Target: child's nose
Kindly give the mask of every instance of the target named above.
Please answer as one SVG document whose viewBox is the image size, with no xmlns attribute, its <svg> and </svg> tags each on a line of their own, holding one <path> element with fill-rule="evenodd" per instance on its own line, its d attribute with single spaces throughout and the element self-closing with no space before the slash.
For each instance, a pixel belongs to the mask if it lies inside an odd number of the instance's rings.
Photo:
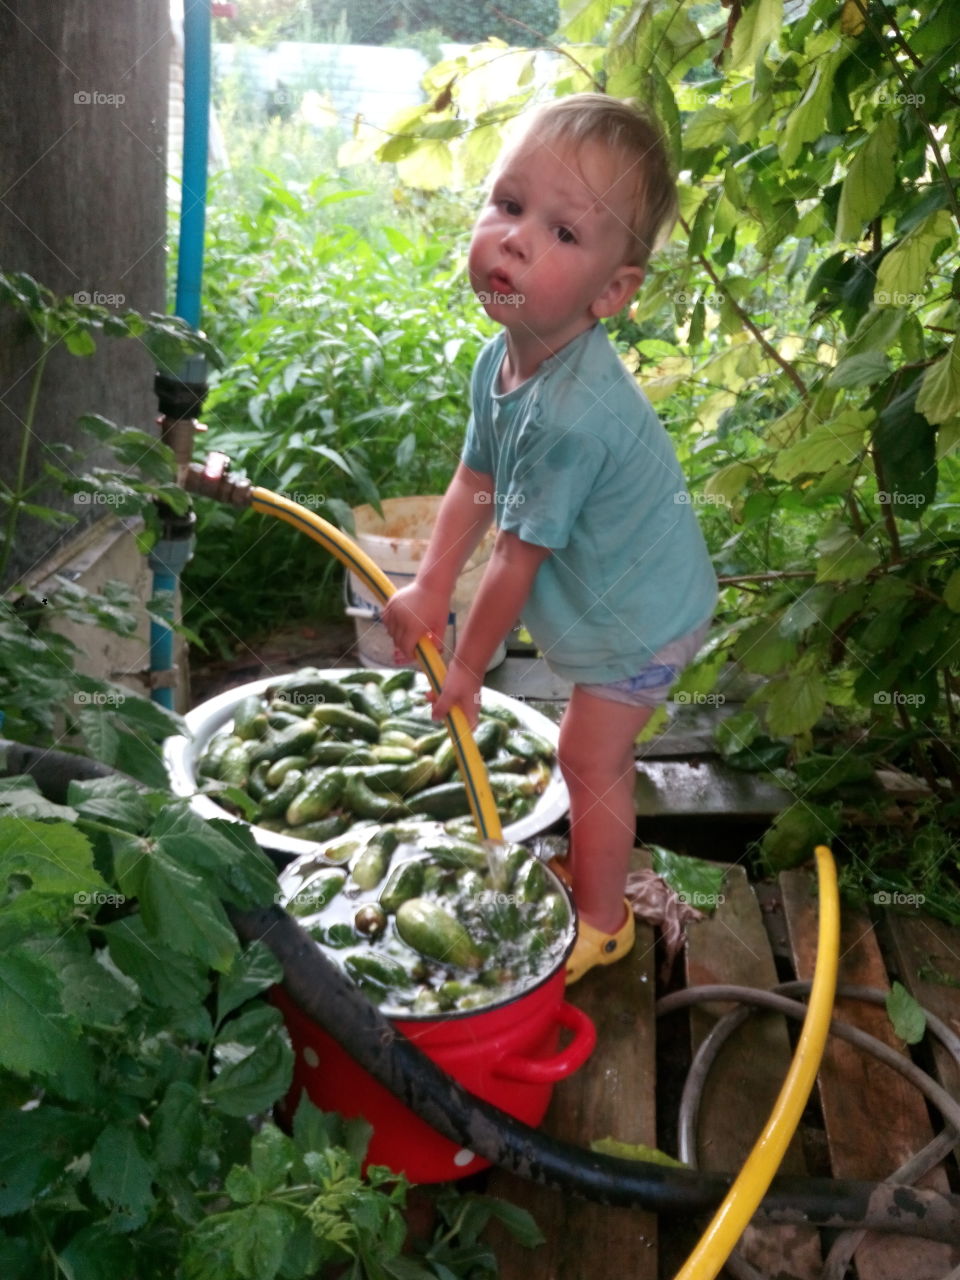
<svg viewBox="0 0 960 1280">
<path fill-rule="evenodd" d="M 516 256 L 522 258 L 526 257 L 528 252 L 528 234 L 520 221 L 512 221 L 504 233 L 502 240 L 502 245 L 507 251 Z"/>
</svg>

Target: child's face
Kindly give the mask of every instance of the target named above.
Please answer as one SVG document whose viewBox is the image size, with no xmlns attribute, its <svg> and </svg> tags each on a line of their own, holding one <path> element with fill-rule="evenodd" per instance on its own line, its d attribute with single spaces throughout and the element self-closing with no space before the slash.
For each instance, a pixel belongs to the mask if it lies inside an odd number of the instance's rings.
<svg viewBox="0 0 960 1280">
<path fill-rule="evenodd" d="M 599 148 L 589 154 L 545 144 L 531 133 L 511 152 L 497 174 L 488 201 L 475 224 L 469 255 L 470 282 L 489 316 L 501 323 L 517 341 L 534 340 L 556 350 L 603 316 L 616 314 L 640 285 L 644 271 L 625 262 L 631 239 L 629 228 L 629 201 L 635 184 L 620 169 L 615 157 Z"/>
</svg>

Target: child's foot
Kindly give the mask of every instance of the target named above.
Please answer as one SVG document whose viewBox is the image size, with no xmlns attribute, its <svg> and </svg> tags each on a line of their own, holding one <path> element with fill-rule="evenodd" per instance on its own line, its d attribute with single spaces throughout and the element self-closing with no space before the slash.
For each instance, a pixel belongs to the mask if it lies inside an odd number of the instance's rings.
<svg viewBox="0 0 960 1280">
<path fill-rule="evenodd" d="M 577 937 L 574 948 L 567 962 L 566 986 L 573 984 L 595 966 L 612 964 L 627 955 L 634 945 L 635 937 L 635 920 L 630 904 L 624 900 L 627 915 L 623 924 L 617 932 L 610 934 L 604 933 L 590 925 L 583 920 L 579 920 Z"/>
</svg>

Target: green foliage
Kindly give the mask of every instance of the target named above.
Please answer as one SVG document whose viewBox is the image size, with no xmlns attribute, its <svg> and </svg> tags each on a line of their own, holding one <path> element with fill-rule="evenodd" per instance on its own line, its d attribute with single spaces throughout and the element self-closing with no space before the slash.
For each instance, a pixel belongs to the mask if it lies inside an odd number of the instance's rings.
<svg viewBox="0 0 960 1280">
<path fill-rule="evenodd" d="M 343 1264 L 357 1277 L 494 1277 L 496 1262 L 477 1237 L 492 1215 L 501 1217 L 521 1241 L 540 1239 L 528 1215 L 510 1206 L 445 1189 L 437 1199 L 438 1226 L 431 1241 L 408 1241 L 403 1212 L 408 1185 L 386 1168 L 360 1171 L 369 1133 L 363 1121 L 344 1122 L 301 1101 L 290 1136 L 257 1117 L 285 1094 L 292 1075 L 292 1055 L 279 1012 L 261 998 L 282 976 L 278 963 L 262 942 L 242 949 L 223 917 L 222 899 L 247 908 L 274 900 L 275 873 L 246 830 L 228 822 L 205 823 L 162 792 L 140 792 L 118 777 L 70 785 L 66 806 L 45 806 L 30 778 L 14 778 L 0 786 L 0 1097 L 0 1255 L 6 1276 L 100 1280 L 122 1274 L 185 1280 L 297 1280 Z"/>
<path fill-rule="evenodd" d="M 305 186 L 264 174 L 260 207 L 252 213 L 213 209 L 209 234 L 206 311 L 215 340 L 231 353 L 231 363 L 214 381 L 205 409 L 209 446 L 226 452 L 254 483 L 291 497 L 338 524 L 351 527 L 351 507 L 393 495 L 442 492 L 456 466 L 465 425 L 470 370 L 483 338 L 459 263 L 460 229 L 423 234 L 407 218 L 407 230 L 388 226 L 368 237 L 339 221 L 339 211 L 350 206 L 356 194 L 320 178 Z M 226 650 L 248 635 L 252 618 L 262 628 L 276 620 L 341 611 L 336 566 L 296 530 L 199 502 L 197 551 L 183 578 L 187 625 Z"/>
</svg>

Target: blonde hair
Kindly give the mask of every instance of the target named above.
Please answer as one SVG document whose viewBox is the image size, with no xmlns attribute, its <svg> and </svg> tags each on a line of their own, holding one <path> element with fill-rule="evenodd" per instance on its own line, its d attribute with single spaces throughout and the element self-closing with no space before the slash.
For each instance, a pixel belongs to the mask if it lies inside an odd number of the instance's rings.
<svg viewBox="0 0 960 1280">
<path fill-rule="evenodd" d="M 678 216 L 677 191 L 661 129 L 654 116 L 639 104 L 597 93 L 580 93 L 557 100 L 536 108 L 514 146 L 534 135 L 547 146 L 569 146 L 579 150 L 601 146 L 623 163 L 622 176 L 633 179 L 629 229 L 632 234 L 632 245 L 626 259 L 633 265 L 645 267 L 652 253 L 667 241 Z"/>
</svg>

